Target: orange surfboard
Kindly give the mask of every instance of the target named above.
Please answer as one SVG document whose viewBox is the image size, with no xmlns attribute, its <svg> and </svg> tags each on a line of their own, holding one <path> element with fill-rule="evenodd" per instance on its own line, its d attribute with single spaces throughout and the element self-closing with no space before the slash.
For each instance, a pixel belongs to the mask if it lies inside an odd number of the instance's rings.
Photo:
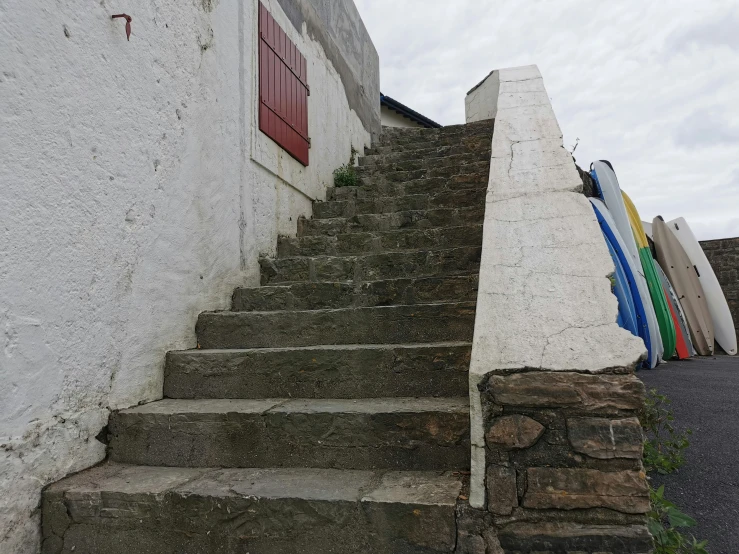
<svg viewBox="0 0 739 554">
<path fill-rule="evenodd" d="M 676 344 L 675 353 L 679 359 L 686 359 L 691 357 L 691 354 L 689 350 L 684 336 L 683 335 L 678 316 L 667 292 L 663 290 L 668 307 L 669 307 L 675 328 L 676 336 Z"/>
</svg>

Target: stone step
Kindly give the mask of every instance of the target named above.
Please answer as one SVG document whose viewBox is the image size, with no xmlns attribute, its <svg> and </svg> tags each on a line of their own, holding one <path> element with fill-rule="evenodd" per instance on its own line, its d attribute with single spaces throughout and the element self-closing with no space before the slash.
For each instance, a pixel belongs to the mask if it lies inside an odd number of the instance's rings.
<svg viewBox="0 0 739 554">
<path fill-rule="evenodd" d="M 268 258 L 260 259 L 262 285 L 308 281 L 312 282 L 345 281 L 364 282 L 391 279 L 455 275 L 479 270 L 481 246 L 467 246 L 458 248 L 392 252 L 351 256 L 321 256 L 309 257 L 301 256 L 272 259 Z"/>
<path fill-rule="evenodd" d="M 410 140 L 390 141 L 374 144 L 371 148 L 365 149 L 365 157 L 401 153 L 422 153 L 437 148 L 441 148 L 446 146 L 453 147 L 459 147 L 468 151 L 474 150 L 486 146 L 490 148 L 492 141 L 492 128 L 489 132 L 466 136 L 460 135 L 445 137 L 431 141 L 422 140 L 418 141 Z"/>
<path fill-rule="evenodd" d="M 468 392 L 468 374 L 471 346 L 468 342 L 392 345 L 334 345 L 271 349 L 215 350 L 194 350 L 168 352 L 165 365 L 164 397 L 179 399 L 214 399 L 221 398 L 254 399 L 273 397 L 290 398 L 343 398 L 348 399 L 394 397 L 464 397 Z"/>
<path fill-rule="evenodd" d="M 439 177 L 415 179 L 400 183 L 392 181 L 386 182 L 376 181 L 349 187 L 331 187 L 327 188 L 326 200 L 331 201 L 342 201 L 355 199 L 364 200 L 373 200 L 379 197 L 394 197 L 398 198 L 409 195 L 426 194 L 442 194 L 464 189 L 486 190 L 489 182 L 489 169 L 479 172 L 456 175 L 449 177 Z"/>
<path fill-rule="evenodd" d="M 340 217 L 328 219 L 299 219 L 297 227 L 298 237 L 321 236 L 331 236 L 343 234 L 413 229 L 458 228 L 465 225 L 481 225 L 484 218 L 485 204 L 481 203 L 476 206 L 464 208 L 438 208 L 427 210 L 412 210 L 382 214 L 362 214 L 351 217 Z M 397 239 L 391 238 L 392 243 Z"/>
<path fill-rule="evenodd" d="M 320 202 L 314 202 L 313 207 L 313 219 L 329 219 L 337 217 L 352 217 L 365 214 L 381 214 L 417 210 L 425 210 L 443 208 L 462 208 L 482 206 L 485 204 L 486 188 L 479 187 L 465 189 L 447 190 L 408 195 L 390 196 L 378 196 L 374 194 L 368 198 L 357 198 L 351 195 L 348 199 Z"/>
<path fill-rule="evenodd" d="M 490 163 L 490 148 L 485 151 L 472 151 L 465 148 L 463 152 L 435 157 L 414 156 L 407 152 L 369 156 L 360 159 L 357 170 L 361 173 L 369 174 L 382 172 L 413 171 L 423 169 L 453 168 L 468 165 L 472 163 L 485 162 Z"/>
<path fill-rule="evenodd" d="M 461 477 L 456 473 L 336 470 L 332 469 L 222 469 L 153 467 L 106 464 L 67 478 L 49 487 L 42 493 L 43 554 L 296 554 L 433 554 L 453 552 L 456 539 L 455 507 L 463 485 Z"/>
<path fill-rule="evenodd" d="M 438 159 L 450 156 L 474 153 L 480 154 L 482 159 L 489 159 L 491 148 L 491 137 L 486 134 L 470 138 L 463 143 L 439 146 L 433 145 L 426 145 L 420 148 L 393 150 L 389 147 L 378 147 L 374 149 L 375 153 L 363 156 L 358 159 L 359 166 L 373 166 L 410 160 L 425 159 Z"/>
<path fill-rule="evenodd" d="M 394 128 L 384 127 L 376 144 L 380 147 L 395 147 L 406 144 L 421 145 L 433 143 L 440 146 L 459 142 L 466 138 L 478 136 L 493 136 L 494 120 L 488 120 L 468 124 L 456 125 L 433 129 Z M 371 148 L 368 153 L 374 153 Z"/>
<path fill-rule="evenodd" d="M 478 181 L 489 176 L 490 160 L 483 161 L 471 161 L 467 163 L 456 165 L 423 167 L 418 169 L 406 169 L 400 168 L 393 170 L 378 168 L 359 167 L 356 169 L 360 184 L 379 191 L 383 185 L 402 183 L 423 179 L 442 178 L 449 179 L 456 176 L 465 175 L 474 175 Z"/>
<path fill-rule="evenodd" d="M 337 309 L 341 308 L 424 304 L 451 301 L 476 301 L 479 275 L 475 272 L 467 274 L 441 277 L 401 278 L 361 283 L 347 282 L 310 282 L 236 289 L 233 296 L 232 311 L 260 311 Z"/>
<path fill-rule="evenodd" d="M 266 348 L 339 344 L 393 344 L 450 341 L 470 341 L 472 337 L 475 309 L 475 302 L 424 304 L 409 306 L 389 306 L 327 310 L 257 312 L 206 312 L 199 315 L 196 327 L 199 347 L 207 349 L 240 348 Z"/>
<path fill-rule="evenodd" d="M 463 470 L 469 468 L 469 406 L 467 397 L 459 398 L 382 398 L 360 399 L 180 400 L 167 399 L 113 413 L 109 423 L 109 459 L 115 462 L 143 465 L 190 467 L 298 467 L 352 469 L 438 470 Z"/>
</svg>

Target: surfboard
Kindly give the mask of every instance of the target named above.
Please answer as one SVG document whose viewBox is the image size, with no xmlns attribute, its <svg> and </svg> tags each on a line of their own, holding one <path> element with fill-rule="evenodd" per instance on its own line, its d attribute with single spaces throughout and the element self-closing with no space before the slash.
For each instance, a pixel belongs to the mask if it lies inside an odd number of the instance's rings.
<svg viewBox="0 0 739 554">
<path fill-rule="evenodd" d="M 642 220 L 642 225 L 644 229 L 645 234 L 647 235 L 648 239 L 653 240 L 652 225 L 650 222 L 647 222 Z"/>
<path fill-rule="evenodd" d="M 630 224 L 617 178 L 610 162 L 604 161 L 599 161 L 591 163 L 591 174 L 599 194 L 609 212 L 612 222 L 612 227 L 618 231 L 626 250 L 634 260 L 633 266 L 635 273 L 638 293 L 644 305 L 652 343 L 656 348 L 656 364 L 658 364 L 664 350 L 657 320 L 636 244 Z"/>
<path fill-rule="evenodd" d="M 653 230 L 658 260 L 678 296 L 688 323 L 693 346 L 700 355 L 711 355 L 713 351 L 714 338 L 713 327 L 703 289 L 694 267 L 677 238 L 670 230 L 666 223 L 659 216 L 653 220 Z"/>
<path fill-rule="evenodd" d="M 689 329 L 682 307 L 675 291 L 666 275 L 657 261 L 655 259 L 655 266 L 666 293 L 670 302 L 671 309 L 675 316 L 676 326 L 676 333 L 679 335 L 676 348 L 679 358 L 683 360 L 680 343 L 680 337 L 684 342 L 687 350 L 687 354 L 686 358 L 697 355 L 691 341 Z"/>
<path fill-rule="evenodd" d="M 631 225 L 618 181 L 611 164 L 606 161 L 596 161 L 591 164 L 591 173 L 598 189 L 599 195 L 604 202 L 627 249 L 634 257 L 638 259 L 638 249 L 631 229 Z"/>
<path fill-rule="evenodd" d="M 672 315 L 664 289 L 657 273 L 651 251 L 637 209 L 627 194 L 622 191 L 622 196 L 639 253 L 640 261 L 644 272 L 659 328 L 664 350 L 663 359 L 668 360 L 674 355 L 676 346 L 676 331 Z"/>
<path fill-rule="evenodd" d="M 703 288 L 710 316 L 713 324 L 716 341 L 728 355 L 737 355 L 737 336 L 731 312 L 726 298 L 716 275 L 702 248 L 684 218 L 678 218 L 667 223 L 670 230 L 677 238 L 698 274 L 698 278 Z"/>
<path fill-rule="evenodd" d="M 686 359 L 690 357 L 690 354 L 683 334 L 679 326 L 679 323 L 677 317 L 676 310 L 665 290 L 665 299 L 669 308 L 675 329 L 676 343 L 674 356 L 675 356 L 679 359 Z"/>
<path fill-rule="evenodd" d="M 589 198 L 602 231 L 606 236 L 614 248 L 623 269 L 631 291 L 637 325 L 637 335 L 644 341 L 647 353 L 647 359 L 644 363 L 645 368 L 655 368 L 659 357 L 656 346 L 652 339 L 654 335 L 650 330 L 645 305 L 638 291 L 639 276 L 636 272 L 635 263 L 632 256 L 628 252 L 608 210 L 601 199 Z"/>
<path fill-rule="evenodd" d="M 633 297 L 626 273 L 616 251 L 616 249 L 609 238 L 607 234 L 603 233 L 604 238 L 615 267 L 615 271 L 612 280 L 612 291 L 618 300 L 619 312 L 618 322 L 621 327 L 630 331 L 633 335 L 638 336 L 638 327 L 636 313 L 633 301 Z"/>
</svg>

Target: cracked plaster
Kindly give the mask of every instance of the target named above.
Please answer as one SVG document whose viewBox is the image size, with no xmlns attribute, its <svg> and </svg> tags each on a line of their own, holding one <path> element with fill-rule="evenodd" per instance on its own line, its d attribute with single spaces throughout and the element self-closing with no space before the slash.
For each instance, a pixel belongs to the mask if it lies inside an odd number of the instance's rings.
<svg viewBox="0 0 739 554">
<path fill-rule="evenodd" d="M 597 372 L 617 367 L 632 367 L 645 351 L 643 342 L 617 325 L 617 302 L 611 291 L 608 276 L 614 269 L 592 210 L 582 193 L 582 182 L 571 157 L 563 146 L 562 135 L 537 66 L 527 66 L 495 71 L 466 97 L 467 123 L 494 117 L 495 121 L 483 237 L 483 248 L 470 375 L 472 470 L 470 504 L 481 509 L 485 504 L 485 447 L 482 407 L 478 386 L 490 372 L 513 369 L 536 368 L 540 370 Z"/>
</svg>

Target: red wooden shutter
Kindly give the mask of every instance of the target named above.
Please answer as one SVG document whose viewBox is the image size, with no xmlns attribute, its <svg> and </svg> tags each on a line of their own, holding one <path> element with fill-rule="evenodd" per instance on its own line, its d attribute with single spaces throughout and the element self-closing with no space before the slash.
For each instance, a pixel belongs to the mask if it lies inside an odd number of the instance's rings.
<svg viewBox="0 0 739 554">
<path fill-rule="evenodd" d="M 304 57 L 290 40 L 261 2 L 259 2 L 259 103 L 259 128 L 303 165 L 308 167 L 310 140 L 308 134 L 308 103 L 309 87 L 307 83 L 307 64 Z"/>
</svg>

